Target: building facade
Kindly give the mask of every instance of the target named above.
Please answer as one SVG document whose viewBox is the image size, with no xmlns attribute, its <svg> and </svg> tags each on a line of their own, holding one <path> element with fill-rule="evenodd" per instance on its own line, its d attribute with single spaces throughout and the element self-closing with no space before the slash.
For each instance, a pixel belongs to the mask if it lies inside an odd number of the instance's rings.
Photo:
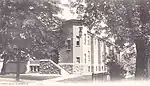
<svg viewBox="0 0 150 86">
<path fill-rule="evenodd" d="M 83 25 L 82 22 L 83 21 L 75 20 L 70 20 L 66 22 L 63 27 L 63 31 L 64 29 L 67 35 L 66 44 L 66 46 L 62 49 L 60 51 L 60 58 L 59 65 L 65 69 L 67 71 L 72 74 L 77 73 L 81 74 L 86 73 L 94 73 L 107 72 L 107 67 L 104 62 L 104 59 L 105 61 L 107 55 L 109 55 L 110 50 L 116 51 L 114 46 L 112 43 L 102 39 L 103 38 L 100 38 L 98 34 L 92 33 L 91 33 L 90 29 Z"/>
</svg>

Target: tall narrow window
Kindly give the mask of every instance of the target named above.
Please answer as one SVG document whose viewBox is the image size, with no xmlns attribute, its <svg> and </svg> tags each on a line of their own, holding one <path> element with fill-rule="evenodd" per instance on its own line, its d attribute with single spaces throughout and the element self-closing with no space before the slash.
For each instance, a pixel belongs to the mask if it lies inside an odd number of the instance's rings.
<svg viewBox="0 0 150 86">
<path fill-rule="evenodd" d="M 67 49 L 71 49 L 71 40 L 69 38 L 67 41 Z"/>
<path fill-rule="evenodd" d="M 84 61 L 86 64 L 86 54 L 84 54 Z"/>
<path fill-rule="evenodd" d="M 90 45 L 90 36 L 88 36 L 88 45 Z"/>
<path fill-rule="evenodd" d="M 90 51 L 88 51 L 88 62 L 90 62 Z"/>
<path fill-rule="evenodd" d="M 84 34 L 84 44 L 86 44 L 86 34 Z"/>
<path fill-rule="evenodd" d="M 80 63 L 80 57 L 76 57 L 77 64 L 78 63 Z"/>
<path fill-rule="evenodd" d="M 80 46 L 80 37 L 78 36 L 76 36 L 76 45 L 79 46 Z"/>
<path fill-rule="evenodd" d="M 88 72 L 90 72 L 90 68 L 92 67 L 88 66 Z"/>
</svg>

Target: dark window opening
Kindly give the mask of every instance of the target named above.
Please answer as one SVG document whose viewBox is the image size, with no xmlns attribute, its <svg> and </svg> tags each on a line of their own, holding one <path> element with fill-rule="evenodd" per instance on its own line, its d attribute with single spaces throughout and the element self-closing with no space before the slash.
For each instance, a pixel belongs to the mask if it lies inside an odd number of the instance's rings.
<svg viewBox="0 0 150 86">
<path fill-rule="evenodd" d="M 80 57 L 76 57 L 77 62 L 80 63 Z"/>
<path fill-rule="evenodd" d="M 84 58 L 86 64 L 86 54 L 84 54 L 85 57 Z"/>
<path fill-rule="evenodd" d="M 86 34 L 84 34 L 84 44 L 86 44 Z"/>
<path fill-rule="evenodd" d="M 67 40 L 67 49 L 71 49 L 71 40 Z"/>
<path fill-rule="evenodd" d="M 76 36 L 76 45 L 79 46 L 80 44 L 80 37 L 78 36 Z"/>
<path fill-rule="evenodd" d="M 79 44 L 80 46 L 80 42 L 79 41 L 76 42 L 78 46 Z"/>
<path fill-rule="evenodd" d="M 88 35 L 88 45 L 90 45 L 90 37 Z"/>
</svg>

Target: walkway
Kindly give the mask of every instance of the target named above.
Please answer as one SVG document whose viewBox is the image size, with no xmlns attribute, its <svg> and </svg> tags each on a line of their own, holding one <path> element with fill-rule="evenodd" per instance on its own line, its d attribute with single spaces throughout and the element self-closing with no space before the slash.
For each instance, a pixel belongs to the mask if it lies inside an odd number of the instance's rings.
<svg viewBox="0 0 150 86">
<path fill-rule="evenodd" d="M 71 78 L 75 78 L 83 75 L 69 75 L 67 76 L 63 76 L 51 79 L 45 80 L 43 81 L 45 82 L 50 80 L 51 81 L 55 81 L 55 82 L 67 79 Z"/>
</svg>

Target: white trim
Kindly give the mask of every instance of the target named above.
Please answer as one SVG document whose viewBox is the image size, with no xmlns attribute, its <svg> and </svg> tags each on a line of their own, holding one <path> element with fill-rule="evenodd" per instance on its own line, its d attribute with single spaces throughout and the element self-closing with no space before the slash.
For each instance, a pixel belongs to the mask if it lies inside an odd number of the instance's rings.
<svg viewBox="0 0 150 86">
<path fill-rule="evenodd" d="M 29 66 L 40 66 L 40 64 L 29 64 Z"/>
</svg>

